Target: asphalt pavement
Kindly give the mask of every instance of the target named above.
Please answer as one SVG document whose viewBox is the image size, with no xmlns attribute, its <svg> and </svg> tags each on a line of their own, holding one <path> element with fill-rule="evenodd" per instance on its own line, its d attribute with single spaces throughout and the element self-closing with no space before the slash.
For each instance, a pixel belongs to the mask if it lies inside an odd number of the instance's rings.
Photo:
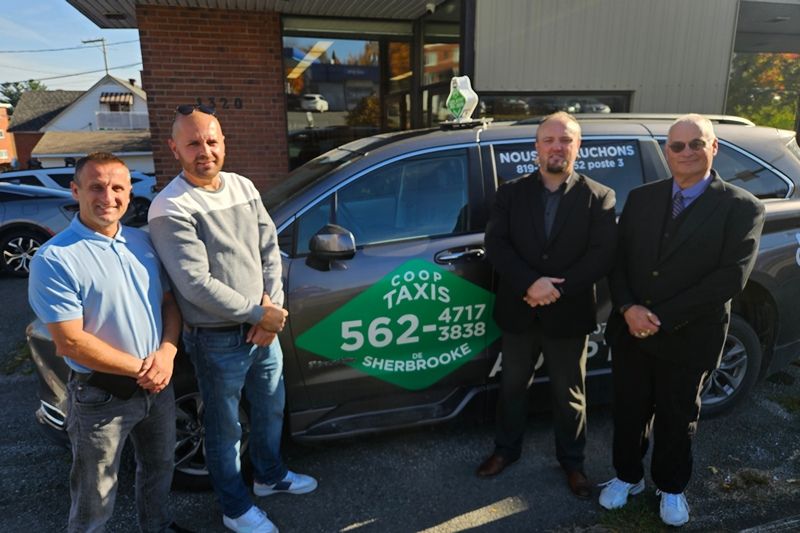
<svg viewBox="0 0 800 533">
<path fill-rule="evenodd" d="M 552 433 L 547 412 L 530 418 L 522 459 L 493 480 L 478 479 L 473 471 L 492 447 L 492 423 L 464 418 L 442 426 L 357 438 L 313 446 L 289 445 L 284 454 L 291 469 L 317 476 L 320 486 L 312 495 L 279 495 L 256 500 L 283 532 L 440 532 L 463 531 L 534 532 L 661 531 L 657 499 L 649 477 L 647 490 L 624 510 L 611 513 L 600 508 L 595 499 L 581 502 L 571 495 L 553 455 Z M 695 474 L 687 492 L 692 519 L 684 531 L 736 531 L 756 527 L 775 532 L 764 524 L 796 524 L 800 504 L 800 363 L 758 385 L 753 395 L 731 415 L 701 421 L 695 445 Z M 68 474 L 71 460 L 69 452 L 42 438 L 32 414 L 37 406 L 35 379 L 24 360 L 0 375 L 0 506 L 0 532 L 64 531 L 69 507 Z M 31 314 L 25 303 L 25 280 L 0 279 L 0 355 L 5 363 L 15 359 Z M 612 478 L 610 409 L 606 406 L 590 408 L 586 474 L 596 483 Z M 213 492 L 173 492 L 173 503 L 178 524 L 196 531 L 225 531 Z M 127 459 L 122 470 L 115 515 L 107 530 L 114 532 L 136 532 L 132 461 Z"/>
</svg>

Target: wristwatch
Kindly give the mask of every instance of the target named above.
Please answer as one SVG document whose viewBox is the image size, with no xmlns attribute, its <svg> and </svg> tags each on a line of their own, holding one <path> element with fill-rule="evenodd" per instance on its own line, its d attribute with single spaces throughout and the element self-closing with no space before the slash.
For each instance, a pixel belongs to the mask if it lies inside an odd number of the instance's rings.
<svg viewBox="0 0 800 533">
<path fill-rule="evenodd" d="M 622 305 L 618 308 L 620 315 L 624 316 L 625 312 L 632 307 L 633 307 L 634 304 L 630 303 Z"/>
</svg>

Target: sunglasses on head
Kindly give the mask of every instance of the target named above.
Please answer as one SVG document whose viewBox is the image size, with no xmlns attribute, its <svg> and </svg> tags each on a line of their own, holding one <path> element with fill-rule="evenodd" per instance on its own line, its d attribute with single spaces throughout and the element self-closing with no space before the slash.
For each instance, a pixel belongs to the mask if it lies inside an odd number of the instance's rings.
<svg viewBox="0 0 800 533">
<path fill-rule="evenodd" d="M 672 152 L 677 153 L 683 152 L 688 144 L 689 148 L 693 151 L 699 151 L 706 147 L 708 143 L 702 139 L 695 139 L 687 143 L 680 141 L 676 141 L 667 145 Z"/>
<path fill-rule="evenodd" d="M 182 115 L 190 115 L 196 110 L 208 115 L 215 115 L 215 108 L 204 104 L 183 104 L 176 107 L 176 112 Z"/>
</svg>

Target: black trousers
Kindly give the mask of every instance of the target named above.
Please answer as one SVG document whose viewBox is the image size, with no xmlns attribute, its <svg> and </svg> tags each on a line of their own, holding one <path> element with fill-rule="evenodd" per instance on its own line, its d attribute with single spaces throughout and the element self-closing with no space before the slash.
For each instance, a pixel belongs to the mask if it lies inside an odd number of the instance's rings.
<svg viewBox="0 0 800 533">
<path fill-rule="evenodd" d="M 583 470 L 586 433 L 586 405 L 585 396 L 586 348 L 588 336 L 562 339 L 548 337 L 538 326 L 529 331 L 521 334 L 504 332 L 502 342 L 502 363 L 495 443 L 495 452 L 515 461 L 520 455 L 528 407 L 527 389 L 540 353 L 544 355 L 551 383 L 551 395 L 557 460 L 567 470 Z"/>
<path fill-rule="evenodd" d="M 642 459 L 648 450 L 651 432 L 655 434 L 651 464 L 651 476 L 656 486 L 664 492 L 679 493 L 684 491 L 691 477 L 693 462 L 691 447 L 696 430 L 701 406 L 700 393 L 705 379 L 715 369 L 717 360 L 705 353 L 691 358 L 692 347 L 688 346 L 680 356 L 681 364 L 667 357 L 659 357 L 642 350 L 639 341 L 625 332 L 621 333 L 612 348 L 614 434 L 613 439 L 613 464 L 619 479 L 629 483 L 637 483 L 644 475 Z M 718 345 L 721 352 L 725 336 L 724 328 L 716 328 L 704 340 L 702 348 L 707 351 L 710 345 Z"/>
</svg>

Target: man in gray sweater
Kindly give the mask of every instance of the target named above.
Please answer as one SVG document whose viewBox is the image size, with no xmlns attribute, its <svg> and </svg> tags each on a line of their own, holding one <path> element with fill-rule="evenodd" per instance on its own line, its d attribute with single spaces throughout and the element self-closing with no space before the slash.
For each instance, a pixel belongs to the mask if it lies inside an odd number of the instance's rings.
<svg viewBox="0 0 800 533">
<path fill-rule="evenodd" d="M 283 308 L 282 269 L 275 227 L 251 181 L 236 174 L 221 171 L 225 155 L 224 135 L 212 107 L 188 105 L 178 106 L 169 145 L 183 169 L 154 200 L 149 211 L 150 235 L 172 282 L 185 323 L 183 341 L 193 363 L 204 403 L 205 447 L 209 472 L 224 515 L 223 524 L 232 531 L 262 533 L 278 531 L 263 511 L 256 506 L 242 478 L 239 457 L 241 433 L 238 414 L 243 389 L 250 404 L 250 455 L 254 469 L 254 492 L 258 497 L 279 493 L 303 494 L 313 491 L 318 484 L 313 478 L 289 471 L 281 460 L 280 447 L 284 407 L 283 356 L 276 335 L 283 327 L 287 313 Z"/>
</svg>

